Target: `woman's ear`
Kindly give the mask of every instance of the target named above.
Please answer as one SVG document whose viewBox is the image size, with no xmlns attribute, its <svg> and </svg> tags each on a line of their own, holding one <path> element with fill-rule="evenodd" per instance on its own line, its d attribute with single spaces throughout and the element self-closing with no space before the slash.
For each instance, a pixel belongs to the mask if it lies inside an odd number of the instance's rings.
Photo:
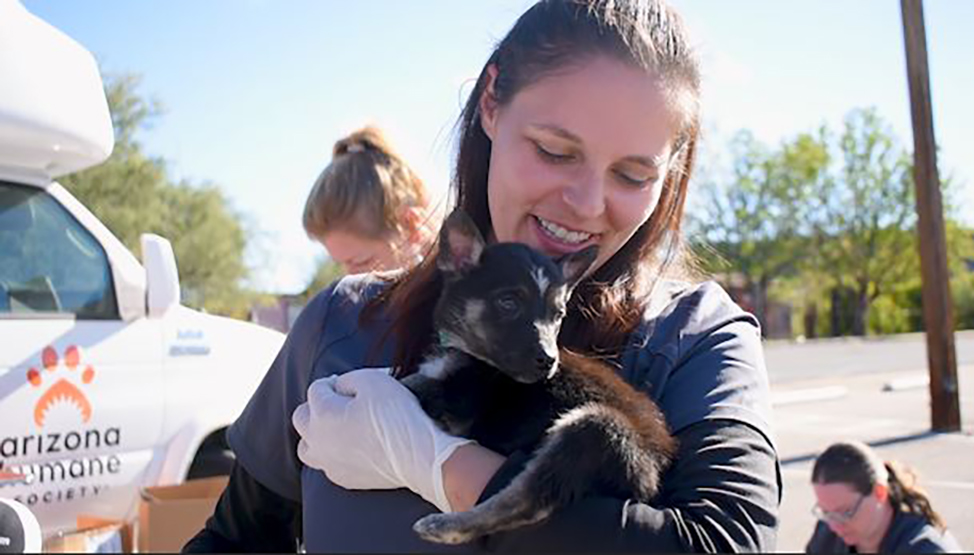
<svg viewBox="0 0 974 555">
<path fill-rule="evenodd" d="M 404 238 L 411 243 L 420 243 L 423 239 L 425 211 L 422 207 L 414 206 L 406 206 L 400 209 L 400 221 L 402 225 Z"/>
<path fill-rule="evenodd" d="M 497 66 L 492 64 L 487 66 L 486 71 L 486 83 L 479 100 L 479 114 L 481 126 L 488 137 L 493 141 L 496 133 L 496 124 L 498 103 L 497 103 L 494 85 L 498 74 Z"/>
<path fill-rule="evenodd" d="M 877 499 L 880 503 L 884 503 L 888 500 L 889 491 L 887 486 L 880 483 L 876 483 L 873 489 L 873 494 Z"/>
</svg>

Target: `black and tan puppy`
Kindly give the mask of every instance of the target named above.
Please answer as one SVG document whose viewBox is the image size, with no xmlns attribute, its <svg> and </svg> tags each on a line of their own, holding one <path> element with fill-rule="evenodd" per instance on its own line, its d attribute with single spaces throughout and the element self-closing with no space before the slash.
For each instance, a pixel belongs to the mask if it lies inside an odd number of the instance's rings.
<svg viewBox="0 0 974 555">
<path fill-rule="evenodd" d="M 463 212 L 455 211 L 446 221 L 441 232 L 438 265 L 443 275 L 443 289 L 434 313 L 434 323 L 440 339 L 439 348 L 404 383 L 416 394 L 427 413 L 453 434 L 474 439 L 486 447 L 507 455 L 517 450 L 534 453 L 523 471 L 504 489 L 469 511 L 429 515 L 416 522 L 413 528 L 426 540 L 442 543 L 463 543 L 484 535 L 541 521 L 559 507 L 592 493 L 647 501 L 656 494 L 660 475 L 676 448 L 658 407 L 644 394 L 631 389 L 609 366 L 557 349 L 557 337 L 571 291 L 597 256 L 597 246 L 553 260 L 525 245 L 510 243 L 486 245 L 475 225 Z"/>
</svg>

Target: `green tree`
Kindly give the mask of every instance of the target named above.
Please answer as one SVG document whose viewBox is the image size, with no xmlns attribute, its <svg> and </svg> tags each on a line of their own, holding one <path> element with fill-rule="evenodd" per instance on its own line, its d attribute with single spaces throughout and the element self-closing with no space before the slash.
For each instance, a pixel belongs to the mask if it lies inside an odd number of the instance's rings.
<svg viewBox="0 0 974 555">
<path fill-rule="evenodd" d="M 741 131 L 733 138 L 730 147 L 734 162 L 727 180 L 709 179 L 702 186 L 704 202 L 702 211 L 691 216 L 691 226 L 720 256 L 701 255 L 706 270 L 713 271 L 722 269 L 714 262 L 721 258 L 740 277 L 754 304 L 750 307 L 762 323 L 766 323 L 769 291 L 772 280 L 795 273 L 806 255 L 808 230 L 804 213 L 812 187 L 830 160 L 826 148 L 814 135 L 804 134 L 777 150 L 771 150 L 758 142 L 749 131 Z"/>
<path fill-rule="evenodd" d="M 106 76 L 106 90 L 115 136 L 114 150 L 108 160 L 102 164 L 60 179 L 61 183 L 70 190 L 133 252 L 140 254 L 140 234 L 150 232 L 165 236 L 172 242 L 178 265 L 184 302 L 188 305 L 217 313 L 246 317 L 253 295 L 243 290 L 241 284 L 250 272 L 244 262 L 248 233 L 224 195 L 212 184 L 196 187 L 187 182 L 175 184 L 170 181 L 163 160 L 146 155 L 136 136 L 163 112 L 159 101 L 147 99 L 138 93 L 140 77 L 129 74 Z"/>
<path fill-rule="evenodd" d="M 960 224 L 955 219 L 950 219 L 945 222 L 949 268 L 951 276 L 950 284 L 953 301 L 955 326 L 961 329 L 969 329 L 974 328 L 974 229 Z"/>
<path fill-rule="evenodd" d="M 162 195 L 165 216 L 158 234 L 173 238 L 173 247 L 178 263 L 184 302 L 191 306 L 201 307 L 213 312 L 245 317 L 251 298 L 239 285 L 249 274 L 243 258 L 247 237 L 238 217 L 229 208 L 229 204 L 220 190 L 212 185 L 196 187 L 185 182 L 165 188 Z"/>
<path fill-rule="evenodd" d="M 117 155 L 126 155 L 134 153 L 141 154 L 141 145 L 137 140 L 136 136 L 138 132 L 151 127 L 152 121 L 164 114 L 165 110 L 161 102 L 154 98 L 146 98 L 137 93 L 142 80 L 141 76 L 129 73 L 105 74 L 105 91 L 110 110 L 115 138 L 115 146 L 113 153 Z"/>
<path fill-rule="evenodd" d="M 824 126 L 815 132 L 801 134 L 771 150 L 758 143 L 747 130 L 736 134 L 729 147 L 735 162 L 726 177 L 706 179 L 702 187 L 706 198 L 702 209 L 690 215 L 691 226 L 713 249 L 715 255 L 697 243 L 706 270 L 728 272 L 739 277 L 755 302 L 751 308 L 764 323 L 769 297 L 803 307 L 792 321 L 801 321 L 808 336 L 831 330 L 833 335 L 912 331 L 922 328 L 922 317 L 916 212 L 911 153 L 900 145 L 889 125 L 872 109 L 851 110 L 837 135 Z M 941 182 L 948 253 L 959 323 L 971 318 L 971 262 L 974 258 L 974 233 L 956 222 L 955 181 L 948 176 Z M 827 305 L 832 318 L 818 318 Z"/>
<path fill-rule="evenodd" d="M 162 160 L 146 156 L 134 138 L 137 131 L 146 127 L 152 119 L 161 114 L 161 108 L 158 102 L 146 100 L 135 92 L 141 80 L 135 75 L 106 76 L 105 90 L 112 118 L 115 142 L 111 156 L 103 163 L 82 171 L 62 177 L 58 180 L 77 197 L 128 247 L 135 252 L 139 253 L 139 235 L 145 231 L 159 229 L 162 222 L 162 192 L 167 186 L 166 168 Z"/>
<path fill-rule="evenodd" d="M 869 310 L 875 299 L 919 273 L 915 234 L 916 219 L 911 154 L 899 145 L 889 126 L 874 109 L 859 109 L 851 111 L 845 120 L 843 132 L 837 138 L 838 163 L 817 190 L 813 223 L 815 231 L 816 255 L 821 267 L 827 269 L 832 278 L 834 315 L 847 303 L 851 303 L 851 333 L 865 336 L 869 320 Z"/>
</svg>

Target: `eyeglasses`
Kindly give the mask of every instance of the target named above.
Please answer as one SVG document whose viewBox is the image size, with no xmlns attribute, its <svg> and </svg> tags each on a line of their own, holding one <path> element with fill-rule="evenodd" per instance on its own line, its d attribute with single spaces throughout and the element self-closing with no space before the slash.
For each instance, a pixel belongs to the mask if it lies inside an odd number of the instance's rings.
<svg viewBox="0 0 974 555">
<path fill-rule="evenodd" d="M 827 511 L 820 508 L 817 504 L 813 506 L 811 512 L 817 519 L 842 524 L 847 523 L 853 519 L 865 499 L 868 495 L 861 495 L 858 500 L 852 508 L 845 511 Z"/>
</svg>

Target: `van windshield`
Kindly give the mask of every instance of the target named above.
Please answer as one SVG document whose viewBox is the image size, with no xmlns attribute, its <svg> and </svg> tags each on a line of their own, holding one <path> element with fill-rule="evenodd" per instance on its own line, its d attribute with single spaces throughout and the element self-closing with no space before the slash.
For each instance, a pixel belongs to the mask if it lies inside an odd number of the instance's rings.
<svg viewBox="0 0 974 555">
<path fill-rule="evenodd" d="M 102 247 L 86 229 L 44 190 L 0 180 L 0 318 L 29 317 L 40 314 L 72 316 L 81 319 L 118 319 L 118 313 L 109 263 Z"/>
</svg>

